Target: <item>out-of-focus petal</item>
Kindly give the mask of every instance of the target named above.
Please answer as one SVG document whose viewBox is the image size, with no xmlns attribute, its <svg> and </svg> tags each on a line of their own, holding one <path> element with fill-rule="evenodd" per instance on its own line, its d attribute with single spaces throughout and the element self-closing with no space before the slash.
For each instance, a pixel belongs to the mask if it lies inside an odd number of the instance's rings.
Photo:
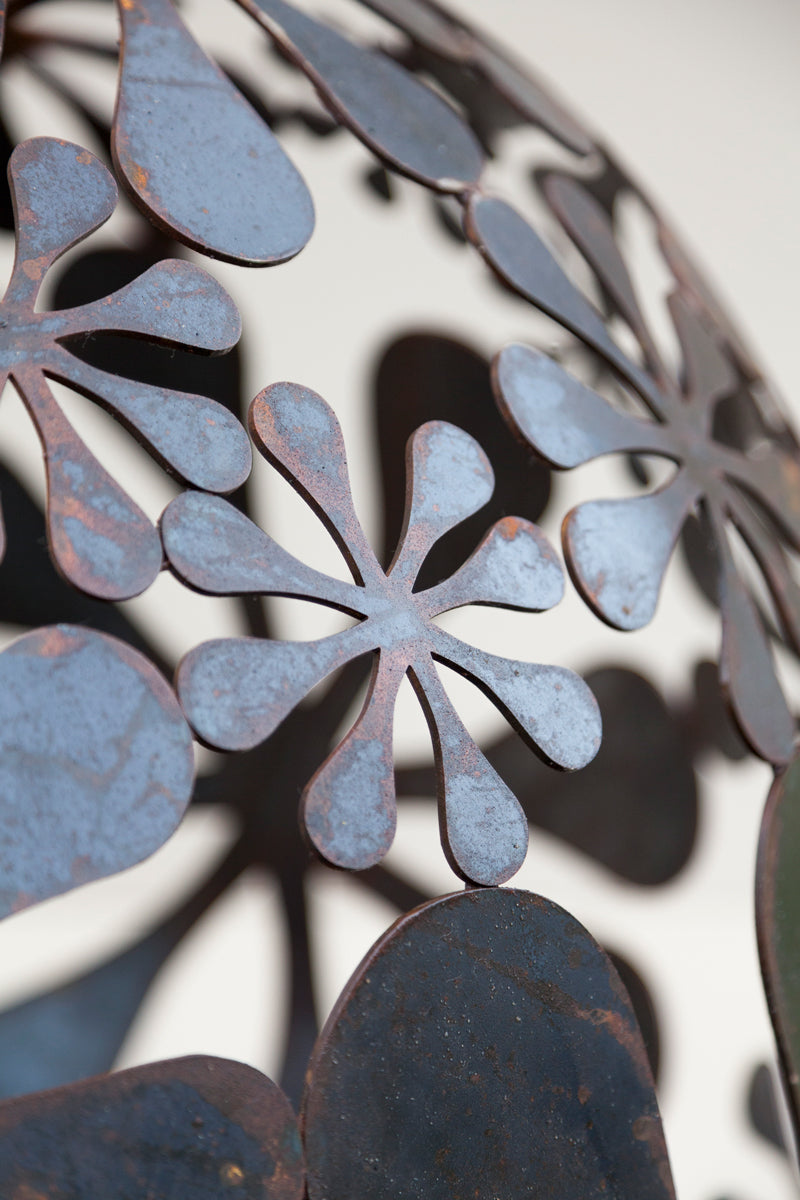
<svg viewBox="0 0 800 1200">
<path fill-rule="evenodd" d="M 539 455 L 556 467 L 571 468 L 606 453 L 631 451 L 674 456 L 675 450 L 664 426 L 617 411 L 597 393 L 573 377 L 548 356 L 522 344 L 511 344 L 496 357 L 493 369 L 493 379 L 500 409 L 514 430 L 526 440 Z"/>
</svg>

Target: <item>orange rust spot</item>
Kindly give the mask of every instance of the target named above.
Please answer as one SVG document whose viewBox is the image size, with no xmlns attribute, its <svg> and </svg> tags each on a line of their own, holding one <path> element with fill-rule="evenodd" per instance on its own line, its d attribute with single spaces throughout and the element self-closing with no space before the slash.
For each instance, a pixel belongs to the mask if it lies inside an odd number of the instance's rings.
<svg viewBox="0 0 800 1200">
<path fill-rule="evenodd" d="M 25 275 L 32 281 L 40 281 L 45 273 L 48 264 L 46 255 L 39 257 L 22 261 L 22 269 Z"/>
<path fill-rule="evenodd" d="M 224 1163 L 220 1169 L 220 1177 L 222 1182 L 225 1186 L 236 1187 L 242 1184 L 245 1179 L 245 1174 L 241 1167 L 233 1163 Z"/>
<path fill-rule="evenodd" d="M 48 1197 L 44 1193 L 24 1182 L 23 1182 L 16 1187 L 10 1200 L 48 1200 Z"/>
<path fill-rule="evenodd" d="M 504 539 L 510 541 L 515 539 L 520 531 L 521 527 L 525 524 L 520 518 L 513 516 L 506 516 L 499 523 L 499 532 Z"/>
<path fill-rule="evenodd" d="M 137 163 L 131 163 L 129 169 L 130 178 L 132 183 L 137 190 L 142 191 L 146 191 L 149 181 L 149 171 Z M 131 3 L 130 7 L 134 7 Z"/>
<path fill-rule="evenodd" d="M 89 151 L 83 149 L 76 157 L 76 161 L 80 164 L 85 165 L 89 165 L 92 163 L 93 157 Z"/>
<path fill-rule="evenodd" d="M 580 1085 L 578 1089 L 578 1098 L 581 1105 L 585 1105 L 591 1095 L 591 1089 L 584 1085 Z"/>
<path fill-rule="evenodd" d="M 62 631 L 56 627 L 52 627 L 41 634 L 37 644 L 37 653 L 42 657 L 57 657 L 66 652 L 72 644 L 72 640 Z"/>
</svg>

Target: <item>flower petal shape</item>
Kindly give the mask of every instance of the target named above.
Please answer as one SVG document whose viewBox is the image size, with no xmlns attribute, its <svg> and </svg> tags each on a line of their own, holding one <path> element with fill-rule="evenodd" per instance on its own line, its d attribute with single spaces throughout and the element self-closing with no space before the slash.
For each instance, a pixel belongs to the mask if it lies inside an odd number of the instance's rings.
<svg viewBox="0 0 800 1200">
<path fill-rule="evenodd" d="M 233 506 L 220 498 L 187 491 L 170 503 L 161 518 L 162 539 L 171 565 L 181 578 L 199 591 L 216 595 L 267 594 L 314 598 L 351 612 L 359 613 L 359 589 L 315 570 L 294 557 Z"/>
<path fill-rule="evenodd" d="M 116 168 L 134 200 L 162 229 L 200 252 L 244 265 L 259 266 L 283 262 L 299 253 L 314 231 L 314 205 L 305 183 L 266 124 L 224 74 L 196 44 L 169 0 L 121 0 L 118 6 L 122 30 L 122 54 L 112 144 Z"/>
<path fill-rule="evenodd" d="M 476 182 L 483 169 L 483 155 L 475 136 L 456 111 L 432 90 L 385 55 L 355 45 L 333 29 L 314 20 L 282 0 L 239 0 L 240 5 L 264 27 L 284 52 L 308 76 L 336 119 L 344 124 L 372 150 L 398 170 L 437 190 L 459 192 L 468 184 Z"/>
<path fill-rule="evenodd" d="M 476 191 L 467 204 L 465 227 L 471 240 L 502 279 L 536 306 L 587 342 L 619 369 L 625 377 L 647 386 L 643 376 L 613 342 L 598 312 L 568 278 L 543 241 L 522 216 L 505 201 Z"/>
<path fill-rule="evenodd" d="M 291 383 L 276 383 L 259 393 L 250 407 L 250 426 L 256 444 L 306 500 L 331 532 L 360 582 L 381 573 L 375 555 L 365 537 L 353 505 L 344 443 L 339 423 L 333 411 L 323 398 L 310 389 Z"/>
<path fill-rule="evenodd" d="M 16 261 L 6 300 L 18 302 L 35 295 L 46 271 L 64 253 L 108 220 L 117 202 L 117 189 L 112 177 L 95 156 L 75 144 L 51 138 L 34 138 L 16 147 L 9 161 L 9 172 L 17 229 Z"/>
<path fill-rule="evenodd" d="M 109 296 L 77 309 L 63 311 L 57 315 L 67 327 L 61 337 L 71 332 L 119 332 L 145 336 L 150 340 L 203 350 L 220 352 L 231 348 L 241 336 L 241 322 L 236 307 L 224 288 L 199 266 L 178 259 L 156 263 L 130 284 Z"/>
<path fill-rule="evenodd" d="M 50 552 L 57 566 L 70 582 L 93 595 L 108 600 L 126 599 L 141 593 L 155 580 L 161 568 L 162 554 L 157 530 L 139 508 L 88 451 L 56 403 L 43 377 L 33 372 L 17 373 L 14 378 L 25 398 L 45 448 L 47 484 L 47 527 Z"/>
<path fill-rule="evenodd" d="M 519 802 L 476 745 L 450 703 L 433 664 L 429 661 L 415 663 L 411 673 L 430 727 L 436 762 L 442 848 L 452 867 L 463 878 L 477 885 L 496 886 L 509 880 L 523 865 L 528 845 L 528 824 Z"/>
<path fill-rule="evenodd" d="M 660 360 L 651 337 L 624 259 L 620 251 L 609 214 L 575 177 L 561 172 L 548 172 L 542 182 L 542 188 L 551 208 L 583 255 L 602 281 L 605 292 L 616 310 L 628 324 L 653 367 L 660 368 Z"/>
<path fill-rule="evenodd" d="M 156 528 L 88 450 L 62 411 L 47 381 L 54 378 L 96 400 L 121 419 L 166 466 L 201 486 L 227 492 L 239 486 L 249 474 L 251 454 L 245 433 L 228 410 L 209 398 L 133 382 L 92 367 L 70 349 L 69 340 L 106 332 L 128 334 L 182 348 L 219 352 L 231 348 L 240 335 L 240 317 L 228 294 L 200 268 L 184 261 L 159 262 L 108 297 L 67 308 L 41 312 L 34 307 L 45 271 L 62 252 L 110 216 L 117 193 L 113 178 L 95 157 L 78 146 L 43 137 L 26 142 L 16 150 L 11 173 L 17 189 L 17 258 L 0 316 L 0 384 L 10 377 L 35 423 L 44 453 L 48 483 L 48 541 L 58 568 L 73 585 L 104 600 L 122 600 L 139 594 L 153 582 L 161 567 L 161 548 Z M 63 204 L 56 191 L 64 187 Z"/>
<path fill-rule="evenodd" d="M 568 669 L 501 658 L 476 649 L 438 628 L 430 641 L 433 654 L 480 687 L 512 723 L 550 764 L 569 770 L 578 769 L 591 761 L 599 748 L 601 737 L 601 722 L 598 706 L 591 691 L 580 677 Z"/>
<path fill-rule="evenodd" d="M 170 688 L 146 658 L 115 638 L 72 626 L 52 626 L 23 636 L 0 654 L 0 792 L 4 835 L 0 853 L 0 916 L 8 914 L 82 884 L 121 871 L 153 853 L 174 832 L 190 800 L 194 771 L 190 732 Z"/>
<path fill-rule="evenodd" d="M 496 358 L 493 369 L 493 380 L 499 408 L 515 431 L 527 441 L 541 457 L 558 468 L 572 468 L 607 453 L 632 451 L 669 454 L 671 447 L 658 424 L 617 411 L 592 389 L 581 383 L 548 356 L 522 344 L 513 344 L 504 348 Z"/>
<path fill-rule="evenodd" d="M 590 502 L 580 505 L 569 514 L 564 524 L 564 544 L 570 571 L 584 598 L 601 618 L 617 628 L 631 630 L 645 626 L 654 614 L 664 574 L 682 526 L 700 490 L 685 471 L 679 471 L 669 483 L 654 493 L 641 497 Z"/>
<path fill-rule="evenodd" d="M 516 889 L 473 889 L 431 901 L 403 917 L 371 949 L 347 985 L 318 1040 L 309 1069 L 303 1112 L 309 1200 L 357 1196 L 367 1200 L 471 1200 L 475 1197 L 520 1196 L 635 1197 L 639 1200 L 673 1200 L 674 1194 L 664 1138 L 645 1048 L 627 995 L 608 957 L 576 919 L 552 902 Z M 354 1107 L 353 1096 L 372 1098 Z"/>
<path fill-rule="evenodd" d="M 252 453 L 245 431 L 233 414 L 220 403 L 205 396 L 163 388 L 127 379 L 93 367 L 71 355 L 65 358 L 62 380 L 100 403 L 124 421 L 138 440 L 145 442 L 161 461 L 194 486 L 213 492 L 229 492 L 240 486 L 249 475 L 252 464 Z"/>
<path fill-rule="evenodd" d="M 530 522 L 514 517 L 504 517 L 492 527 L 468 560 L 448 579 L 419 595 L 419 604 L 432 615 L 472 603 L 484 604 L 537 612 L 546 611 L 560 602 L 564 591 L 563 571 L 553 548 L 538 528 Z"/>
<path fill-rule="evenodd" d="M 487 503 L 494 489 L 494 475 L 488 459 L 477 441 L 456 426 L 442 421 L 433 421 L 421 426 L 410 438 L 407 449 L 407 497 L 404 524 L 396 556 L 388 573 L 413 583 L 428 552 L 438 539 Z"/>
<path fill-rule="evenodd" d="M 66 1182 L 71 1200 L 96 1200 L 100 1197 L 190 1196 L 195 1200 L 213 1200 L 229 1192 L 257 1200 L 301 1200 L 304 1193 L 303 1159 L 297 1122 L 287 1098 L 272 1081 L 247 1065 L 216 1058 L 197 1056 L 142 1066 L 0 1104 L 0 1189 L 6 1197 L 63 1196 Z"/>
<path fill-rule="evenodd" d="M 365 623 L 316 642 L 278 642 L 253 638 L 230 638 L 207 642 L 189 652 L 180 663 L 177 676 L 178 693 L 187 717 L 202 740 L 214 747 L 227 750 L 249 749 L 266 739 L 312 688 L 334 670 L 373 647 L 363 633 L 367 627 Z"/>
<path fill-rule="evenodd" d="M 314 775 L 303 793 L 301 808 L 305 830 L 316 850 L 331 864 L 352 870 L 363 870 L 378 863 L 388 852 L 395 835 L 396 817 L 392 738 L 395 698 L 406 664 L 381 653 L 376 662 L 362 711 L 351 730 Z"/>
</svg>

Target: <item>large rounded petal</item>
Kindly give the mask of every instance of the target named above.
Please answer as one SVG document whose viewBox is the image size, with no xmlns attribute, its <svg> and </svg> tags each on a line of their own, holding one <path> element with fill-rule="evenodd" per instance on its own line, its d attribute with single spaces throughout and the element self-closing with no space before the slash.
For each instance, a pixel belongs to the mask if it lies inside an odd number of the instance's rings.
<svg viewBox="0 0 800 1200">
<path fill-rule="evenodd" d="M 112 147 L 118 171 L 133 198 L 163 229 L 203 253 L 246 265 L 267 265 L 291 259 L 308 242 L 314 227 L 314 207 L 305 183 L 266 124 L 215 63 L 208 58 L 188 32 L 169 0 L 126 0 L 118 6 L 122 28 L 122 51 Z"/>
<path fill-rule="evenodd" d="M 309 78 L 336 118 L 350 128 L 367 146 L 397 169 L 430 186 L 443 191 L 461 191 L 465 185 L 476 182 L 483 169 L 483 152 L 468 125 L 437 93 L 385 55 L 356 45 L 328 26 L 314 20 L 282 0 L 238 0 L 241 5 L 268 31 L 282 50 Z"/>
<path fill-rule="evenodd" d="M 124 869 L 156 851 L 176 829 L 191 796 L 194 772 L 190 733 L 171 690 L 149 661 L 117 639 L 74 626 L 53 626 L 23 636 L 0 655 L 0 916 Z"/>
<path fill-rule="evenodd" d="M 399 920 L 369 952 L 348 984 L 318 1040 L 310 1065 L 303 1114 L 310 1199 L 358 1197 L 362 1200 L 468 1200 L 499 1197 L 613 1197 L 634 1200 L 674 1200 L 665 1142 L 646 1052 L 630 1001 L 608 957 L 576 919 L 548 900 L 513 889 L 473 889 L 429 902 Z"/>
</svg>

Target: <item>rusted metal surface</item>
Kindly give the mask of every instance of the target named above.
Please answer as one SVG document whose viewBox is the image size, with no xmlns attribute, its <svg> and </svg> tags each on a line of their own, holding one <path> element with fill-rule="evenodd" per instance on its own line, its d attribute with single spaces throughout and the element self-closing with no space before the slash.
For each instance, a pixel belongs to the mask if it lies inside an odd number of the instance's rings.
<svg viewBox="0 0 800 1200">
<path fill-rule="evenodd" d="M 200 1056 L 152 1064 L 0 1104 L 0 1191 L 9 1200 L 97 1200 L 103 1196 L 119 1200 L 142 1200 L 146 1197 L 190 1197 L 194 1200 L 219 1200 L 229 1196 L 244 1200 L 301 1200 L 304 1193 L 302 1154 L 296 1120 L 285 1096 L 269 1079 L 244 1064 Z"/>
<path fill-rule="evenodd" d="M 171 689 L 147 659 L 114 638 L 71 626 L 54 626 L 25 635 L 0 654 L 0 745 L 3 842 L 0 848 L 0 915 L 5 915 L 89 881 L 120 871 L 152 853 L 174 832 L 188 804 L 192 789 L 194 768 L 190 734 Z"/>
<path fill-rule="evenodd" d="M 800 869 L 800 760 L 796 755 L 785 770 L 778 774 L 769 795 L 762 820 L 756 875 L 756 912 L 759 952 L 770 1014 L 777 1039 L 781 1072 L 791 1111 L 795 1142 L 800 1145 Z"/>
<path fill-rule="evenodd" d="M 359 46 L 331 28 L 316 21 L 282 0 L 237 0 L 244 9 L 260 23 L 294 64 L 304 71 L 335 118 L 354 132 L 367 146 L 397 170 L 442 192 L 459 192 L 477 180 L 483 168 L 483 154 L 473 133 L 450 104 L 382 53 Z"/>
<path fill-rule="evenodd" d="M 310 239 L 314 224 L 313 204 L 306 185 L 267 125 L 189 34 L 169 0 L 118 0 L 122 37 L 119 91 L 114 121 L 113 151 L 118 172 L 135 200 L 166 231 L 205 254 L 249 265 L 271 265 L 294 257 Z"/>
<path fill-rule="evenodd" d="M 689 731 L 694 738 L 701 715 L 694 705 L 687 711 L 669 707 L 651 684 L 633 672 L 617 667 L 606 667 L 586 674 L 586 681 L 600 705 L 604 735 L 597 757 L 583 771 L 558 775 L 533 759 L 516 736 L 505 736 L 484 747 L 487 759 L 516 795 L 529 821 L 568 843 L 622 879 L 641 886 L 654 887 L 670 881 L 685 866 L 695 846 L 698 820 L 698 797 L 691 753 L 705 747 L 689 740 Z M 435 772 L 420 763 L 398 768 L 397 790 L 399 800 L 435 795 Z M 637 738 L 631 739 L 630 729 L 636 728 Z"/>
<path fill-rule="evenodd" d="M 800 470 L 795 459 L 777 445 L 747 453 L 714 438 L 713 415 L 717 401 L 736 386 L 735 372 L 723 344 L 682 291 L 674 291 L 667 302 L 683 356 L 679 373 L 673 377 L 661 359 L 616 244 L 608 214 L 575 179 L 552 174 L 544 184 L 552 206 L 594 270 L 606 293 L 639 342 L 646 367 L 646 374 L 618 349 L 610 353 L 587 316 L 588 305 L 560 272 L 541 273 L 529 297 L 601 353 L 651 410 L 654 419 L 621 412 L 546 356 L 521 344 L 507 347 L 495 361 L 494 376 L 500 408 L 519 436 L 547 461 L 559 468 L 573 467 L 603 454 L 635 451 L 666 458 L 678 466 L 674 476 L 658 490 L 640 497 L 582 503 L 567 516 L 562 534 L 570 573 L 586 601 L 603 620 L 620 629 L 639 629 L 655 614 L 663 577 L 686 519 L 701 506 L 713 538 L 723 630 L 719 675 L 743 735 L 756 752 L 775 764 L 788 761 L 796 725 L 777 680 L 766 634 L 748 588 L 734 563 L 726 526 L 730 524 L 747 542 L 792 636 L 800 627 L 800 592 L 792 579 L 780 542 L 800 547 Z M 753 501 L 769 514 L 772 524 L 761 520 Z"/>
<path fill-rule="evenodd" d="M 469 737 L 443 689 L 433 660 L 440 660 L 478 684 L 549 763 L 572 770 L 591 760 L 600 744 L 600 721 L 596 703 L 580 677 L 562 668 L 506 660 L 475 650 L 432 623 L 437 614 L 472 602 L 540 611 L 559 602 L 563 586 L 560 565 L 542 534 L 531 523 L 507 516 L 496 523 L 460 570 L 432 588 L 413 592 L 420 568 L 435 541 L 491 498 L 494 477 L 482 449 L 468 434 L 444 422 L 428 422 L 409 441 L 406 516 L 401 540 L 390 568 L 384 572 L 364 534 L 353 507 L 341 429 L 323 398 L 298 385 L 276 384 L 259 394 L 250 411 L 255 442 L 327 523 L 346 556 L 356 582 L 349 583 L 324 576 L 292 556 L 223 500 L 187 493 L 167 508 L 161 526 L 170 566 L 191 586 L 214 594 L 262 593 L 314 600 L 364 618 L 351 628 L 315 643 L 296 643 L 254 639 L 228 639 L 204 644 L 187 654 L 178 673 L 179 694 L 190 721 L 203 741 L 224 749 L 245 749 L 267 739 L 316 683 L 358 657 L 377 650 L 366 704 L 352 729 L 314 776 L 303 795 L 304 820 L 311 842 L 330 863 L 359 870 L 378 862 L 390 847 L 395 832 L 392 717 L 398 685 L 408 671 L 430 724 L 437 761 L 444 849 L 455 869 L 475 883 L 500 883 L 520 867 L 527 847 L 527 826 L 517 801 Z"/>
<path fill-rule="evenodd" d="M 198 267 L 180 261 L 162 262 L 110 297 L 72 309 L 40 312 L 34 309 L 46 272 L 55 259 L 109 219 L 117 200 L 113 178 L 92 154 L 70 143 L 39 137 L 16 148 L 9 166 L 17 223 L 17 255 L 0 314 L 0 383 L 11 379 L 28 408 L 44 448 L 48 487 L 48 540 L 58 568 L 75 586 L 104 599 L 124 599 L 143 591 L 160 571 L 162 556 L 157 532 L 142 512 L 86 448 L 65 417 L 47 381 L 53 378 L 97 400 L 122 420 L 153 453 L 179 475 L 202 487 L 229 492 L 249 474 L 251 454 L 243 428 L 224 407 L 207 398 L 136 383 L 94 368 L 69 352 L 69 339 L 107 330 L 194 349 L 225 350 L 237 341 L 240 330 L 238 314 L 226 292 Z"/>
<path fill-rule="evenodd" d="M 433 901 L 398 921 L 368 955 L 347 986 L 320 1037 L 310 1067 L 302 1117 L 310 1200 L 345 1197 L 462 1200 L 476 1196 L 553 1196 L 666 1198 L 674 1195 L 649 1065 L 629 1000 L 607 957 L 580 924 L 552 902 L 518 890 L 471 891 Z M 355 1108 L 352 1096 L 370 1097 Z"/>
</svg>

